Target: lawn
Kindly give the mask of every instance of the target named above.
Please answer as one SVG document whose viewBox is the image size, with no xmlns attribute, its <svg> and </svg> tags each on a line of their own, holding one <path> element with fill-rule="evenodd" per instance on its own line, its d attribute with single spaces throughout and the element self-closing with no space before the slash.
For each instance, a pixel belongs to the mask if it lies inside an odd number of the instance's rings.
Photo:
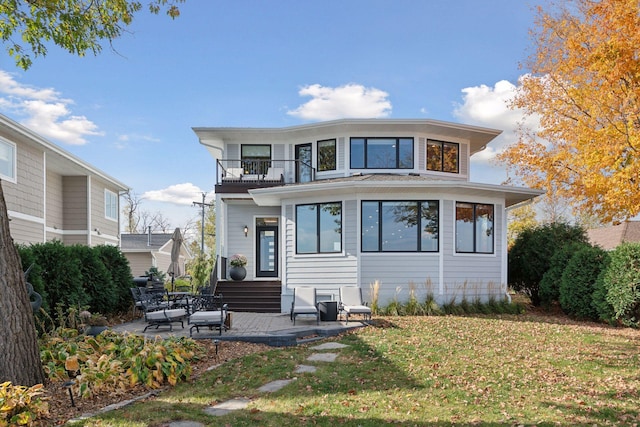
<svg viewBox="0 0 640 427">
<path fill-rule="evenodd" d="M 152 399 L 84 421 L 84 425 L 117 426 L 161 426 L 172 420 L 198 421 L 206 425 L 253 426 L 345 425 L 350 426 L 553 425 L 637 425 L 640 421 L 640 374 L 639 365 L 640 331 L 567 321 L 561 317 L 529 315 L 511 316 L 468 316 L 375 318 L 375 325 L 332 339 L 349 346 L 333 352 L 340 354 L 334 363 L 315 363 L 319 368 L 315 373 L 293 374 L 297 364 L 312 364 L 306 360 L 317 343 L 291 348 L 275 349 L 231 361 L 198 378 L 195 383 L 182 384 Z M 221 417 L 207 416 L 202 410 L 210 405 L 236 397 L 251 398 L 249 407 Z M 295 381 L 275 393 L 261 393 L 257 389 L 270 381 L 295 377 Z"/>
</svg>

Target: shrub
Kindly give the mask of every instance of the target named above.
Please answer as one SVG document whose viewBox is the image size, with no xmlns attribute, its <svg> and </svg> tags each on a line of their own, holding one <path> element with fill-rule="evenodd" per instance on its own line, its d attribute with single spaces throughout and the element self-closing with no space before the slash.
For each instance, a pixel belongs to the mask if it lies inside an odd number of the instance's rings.
<svg viewBox="0 0 640 427">
<path fill-rule="evenodd" d="M 560 286 L 560 294 L 559 299 L 562 309 L 568 314 L 580 319 L 585 319 L 598 320 L 598 313 L 593 302 L 593 294 L 595 287 L 595 283 L 606 262 L 607 254 L 604 250 L 598 247 L 594 247 L 586 246 L 576 252 L 569 261 L 562 275 Z"/>
<path fill-rule="evenodd" d="M 0 385 L 0 426 L 35 425 L 35 422 L 44 420 L 49 415 L 48 403 L 41 398 L 44 392 L 42 383 L 31 387 L 12 385 L 11 382 L 5 382 Z"/>
<path fill-rule="evenodd" d="M 610 253 L 610 262 L 606 270 L 603 274 L 603 284 L 606 289 L 606 301 L 610 304 L 613 309 L 614 319 L 618 320 L 625 325 L 638 327 L 640 319 L 640 244 L 636 243 L 624 243 Z"/>
<path fill-rule="evenodd" d="M 110 275 L 105 266 L 100 259 L 97 252 L 87 246 L 78 244 L 69 247 L 69 252 L 71 256 L 80 261 L 80 269 L 82 276 L 82 285 L 89 299 L 88 303 L 92 311 L 103 313 L 111 313 L 115 311 L 116 301 L 116 292 Z"/>
<path fill-rule="evenodd" d="M 580 227 L 562 223 L 551 223 L 523 230 L 518 236 L 513 246 L 509 251 L 508 262 L 508 277 L 509 284 L 514 290 L 522 292 L 529 296 L 532 304 L 536 306 L 540 306 L 539 285 L 543 276 L 549 269 L 551 259 L 555 252 L 569 242 L 588 242 L 585 230 Z"/>
<path fill-rule="evenodd" d="M 560 285 L 563 273 L 573 255 L 577 252 L 586 247 L 590 247 L 590 245 L 580 242 L 570 242 L 556 251 L 551 258 L 549 268 L 544 274 L 540 282 L 539 291 L 540 305 L 545 306 L 549 306 L 555 302 L 559 302 L 560 294 Z"/>
<path fill-rule="evenodd" d="M 130 289 L 132 285 L 133 278 L 128 260 L 118 247 L 109 245 L 101 245 L 93 248 L 97 253 L 99 258 L 102 262 L 110 275 L 115 294 L 115 299 L 114 309 L 119 312 L 123 312 L 129 309 L 132 303 Z"/>
</svg>

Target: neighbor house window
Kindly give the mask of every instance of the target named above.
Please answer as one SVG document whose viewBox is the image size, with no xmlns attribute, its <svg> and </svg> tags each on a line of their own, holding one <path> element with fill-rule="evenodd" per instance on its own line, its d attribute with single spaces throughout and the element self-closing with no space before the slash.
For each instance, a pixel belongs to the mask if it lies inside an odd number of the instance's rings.
<svg viewBox="0 0 640 427">
<path fill-rule="evenodd" d="M 351 169 L 409 169 L 413 168 L 413 138 L 350 138 L 350 147 Z"/>
<path fill-rule="evenodd" d="M 105 217 L 114 220 L 118 220 L 118 198 L 117 194 L 109 190 L 105 190 Z"/>
<path fill-rule="evenodd" d="M 241 147 L 241 154 L 242 166 L 244 170 L 244 174 L 251 175 L 262 175 L 266 174 L 271 162 L 271 145 L 261 145 L 243 144 Z"/>
<path fill-rule="evenodd" d="M 456 202 L 456 252 L 465 253 L 494 253 L 494 205 L 486 204 Z"/>
<path fill-rule="evenodd" d="M 336 170 L 336 142 L 335 138 L 330 140 L 317 141 L 317 146 L 318 171 L 325 171 Z"/>
<path fill-rule="evenodd" d="M 296 205 L 296 253 L 301 254 L 326 253 L 340 253 L 342 250 L 342 204 L 338 202 L 327 203 Z"/>
<path fill-rule="evenodd" d="M 361 210 L 362 244 L 362 252 L 437 252 L 439 248 L 439 201 L 363 201 Z"/>
<path fill-rule="evenodd" d="M 427 145 L 427 170 L 454 173 L 459 173 L 459 144 L 447 142 L 431 140 L 428 140 Z"/>
<path fill-rule="evenodd" d="M 8 181 L 15 182 L 16 180 L 16 145 L 10 142 L 0 139 L 0 178 L 4 179 Z"/>
</svg>

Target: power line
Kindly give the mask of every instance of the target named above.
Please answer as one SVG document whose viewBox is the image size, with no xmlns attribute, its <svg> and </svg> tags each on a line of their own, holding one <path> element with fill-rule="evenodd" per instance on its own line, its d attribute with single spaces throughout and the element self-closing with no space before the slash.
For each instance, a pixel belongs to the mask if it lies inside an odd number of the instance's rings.
<svg viewBox="0 0 640 427">
<path fill-rule="evenodd" d="M 213 204 L 211 204 L 205 203 L 206 193 L 202 192 L 202 202 L 193 202 L 194 207 L 195 206 L 200 206 L 201 208 L 201 252 L 204 256 L 205 251 L 204 250 L 205 241 L 204 240 L 205 216 L 205 208 L 213 206 Z"/>
</svg>

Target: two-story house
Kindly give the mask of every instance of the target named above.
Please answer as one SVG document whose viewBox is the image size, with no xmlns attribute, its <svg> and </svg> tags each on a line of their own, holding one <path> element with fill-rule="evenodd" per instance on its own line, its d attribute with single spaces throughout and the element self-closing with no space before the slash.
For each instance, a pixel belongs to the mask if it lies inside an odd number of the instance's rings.
<svg viewBox="0 0 640 427">
<path fill-rule="evenodd" d="M 41 243 L 57 239 L 66 244 L 82 244 L 92 246 L 102 244 L 119 245 L 119 193 L 128 190 L 127 186 L 28 129 L 5 116 L 0 115 L 0 178 L 10 221 L 10 231 L 14 242 L 22 244 Z"/>
<path fill-rule="evenodd" d="M 281 311 L 289 311 L 294 287 L 313 286 L 328 299 L 337 299 L 339 286 L 359 286 L 370 302 L 374 282 L 378 284 L 378 304 L 385 305 L 394 299 L 407 301 L 411 287 L 419 299 L 430 293 L 441 303 L 466 298 L 470 301 L 505 298 L 507 279 L 507 208 L 529 200 L 543 193 L 532 189 L 470 182 L 470 157 L 484 149 L 502 131 L 439 121 L 416 119 L 347 119 L 283 128 L 193 128 L 199 139 L 216 160 L 217 253 L 220 257 L 219 279 L 226 280 L 228 257 L 240 252 L 248 258 L 247 280 L 281 280 Z"/>
</svg>

